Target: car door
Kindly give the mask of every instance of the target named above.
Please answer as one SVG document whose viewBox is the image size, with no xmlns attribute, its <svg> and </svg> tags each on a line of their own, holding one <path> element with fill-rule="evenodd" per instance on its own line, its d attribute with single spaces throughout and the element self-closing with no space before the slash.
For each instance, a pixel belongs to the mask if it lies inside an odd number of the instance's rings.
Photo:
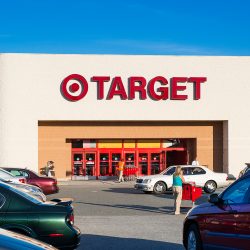
<svg viewBox="0 0 250 250">
<path fill-rule="evenodd" d="M 203 187 L 206 181 L 205 175 L 206 177 L 206 172 L 203 168 L 199 167 L 191 167 L 190 170 L 191 174 L 190 172 L 190 180 L 193 182 L 195 182 L 196 186 Z"/>
<path fill-rule="evenodd" d="M 183 176 L 185 180 L 185 182 L 192 182 L 191 169 L 190 167 L 182 167 L 183 175 Z"/>
<path fill-rule="evenodd" d="M 243 249 L 239 247 L 240 241 L 239 234 L 240 228 L 246 230 L 247 226 L 249 229 L 249 224 L 245 223 L 245 226 L 240 226 L 239 225 L 237 229 L 237 223 L 241 225 L 243 221 L 243 217 L 239 217 L 242 205 L 245 203 L 245 196 L 250 184 L 250 179 L 237 182 L 228 188 L 221 196 L 221 202 L 217 205 L 213 205 L 213 212 L 207 216 L 205 220 L 206 227 L 206 232 L 204 232 L 205 238 L 205 244 L 209 244 L 209 245 L 212 250 L 214 246 L 220 247 L 224 247 L 230 249 Z"/>
<path fill-rule="evenodd" d="M 250 243 L 250 179 L 248 176 L 243 183 L 242 188 L 242 192 L 246 193 L 245 194 L 241 204 L 237 207 L 237 214 L 235 215 L 236 219 L 236 232 L 238 236 L 238 239 L 237 244 L 240 249 L 249 249 Z"/>
</svg>

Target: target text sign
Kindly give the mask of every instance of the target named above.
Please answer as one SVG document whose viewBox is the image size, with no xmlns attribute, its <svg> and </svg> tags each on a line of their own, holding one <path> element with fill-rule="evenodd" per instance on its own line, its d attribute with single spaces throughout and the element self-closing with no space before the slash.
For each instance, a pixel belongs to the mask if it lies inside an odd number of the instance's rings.
<svg viewBox="0 0 250 250">
<path fill-rule="evenodd" d="M 141 76 L 132 76 L 128 78 L 125 86 L 121 76 L 109 77 L 111 76 L 94 76 L 88 81 L 82 75 L 76 74 L 72 74 L 63 79 L 61 86 L 61 93 L 65 99 L 72 102 L 81 100 L 87 95 L 89 87 L 89 83 L 90 82 L 97 85 L 97 99 L 101 100 L 105 99 L 110 100 L 117 96 L 122 100 L 131 100 L 135 99 L 135 94 L 138 93 L 140 100 L 145 100 L 149 98 L 156 101 L 163 100 L 185 100 L 189 99 L 198 100 L 201 98 L 201 85 L 207 81 L 207 77 L 173 77 L 168 80 L 166 77 L 161 76 L 157 76 L 149 80 Z M 193 85 L 192 95 L 184 94 L 189 84 Z M 105 90 L 108 90 L 107 95 L 104 97 Z"/>
</svg>

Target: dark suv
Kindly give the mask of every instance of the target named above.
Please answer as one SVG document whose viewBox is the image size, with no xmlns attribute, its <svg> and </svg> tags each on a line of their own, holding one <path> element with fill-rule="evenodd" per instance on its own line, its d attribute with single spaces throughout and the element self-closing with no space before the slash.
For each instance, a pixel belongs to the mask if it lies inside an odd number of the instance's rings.
<svg viewBox="0 0 250 250">
<path fill-rule="evenodd" d="M 205 203 L 190 210 L 185 219 L 183 230 L 183 243 L 186 249 L 194 249 L 198 250 L 203 249 L 249 249 L 250 241 L 250 175 L 247 175 L 240 178 L 219 195 L 215 194 L 212 194 L 209 199 L 209 203 Z"/>
</svg>

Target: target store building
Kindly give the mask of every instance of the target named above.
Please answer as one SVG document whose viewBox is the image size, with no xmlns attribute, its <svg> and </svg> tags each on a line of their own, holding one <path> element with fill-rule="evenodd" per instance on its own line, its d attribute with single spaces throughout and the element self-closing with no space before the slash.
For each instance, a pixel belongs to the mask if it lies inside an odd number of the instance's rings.
<svg viewBox="0 0 250 250">
<path fill-rule="evenodd" d="M 250 92 L 250 57 L 176 56 L 137 56 L 115 55 L 61 55 L 39 54 L 0 54 L 0 167 L 26 167 L 40 172 L 49 160 L 54 161 L 56 177 L 60 180 L 104 179 L 114 175 L 118 161 L 123 158 L 128 166 L 137 166 L 141 175 L 156 174 L 171 165 L 191 163 L 195 159 L 212 170 L 236 175 L 244 167 L 244 163 L 250 161 L 250 113 L 248 109 Z"/>
</svg>

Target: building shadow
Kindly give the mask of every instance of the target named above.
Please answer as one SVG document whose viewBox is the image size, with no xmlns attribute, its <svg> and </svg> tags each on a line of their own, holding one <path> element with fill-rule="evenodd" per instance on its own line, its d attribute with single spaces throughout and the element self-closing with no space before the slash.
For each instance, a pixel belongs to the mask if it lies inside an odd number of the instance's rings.
<svg viewBox="0 0 250 250">
<path fill-rule="evenodd" d="M 148 212 L 156 214 L 168 214 L 173 215 L 173 206 L 167 206 L 157 207 L 141 205 L 137 205 L 119 204 L 111 204 L 113 205 L 107 204 L 96 203 L 82 202 L 73 202 L 76 204 L 81 204 L 88 205 L 105 207 L 116 208 L 140 211 L 144 212 Z M 190 207 L 181 207 L 181 212 L 182 214 L 186 214 L 190 209 Z"/>
<path fill-rule="evenodd" d="M 150 240 L 143 239 L 129 238 L 125 238 L 109 236 L 95 235 L 87 234 L 83 234 L 81 237 L 81 243 L 77 250 L 118 250 L 116 249 L 123 250 L 159 250 L 184 250 L 184 248 L 181 244 L 166 242 Z"/>
</svg>

